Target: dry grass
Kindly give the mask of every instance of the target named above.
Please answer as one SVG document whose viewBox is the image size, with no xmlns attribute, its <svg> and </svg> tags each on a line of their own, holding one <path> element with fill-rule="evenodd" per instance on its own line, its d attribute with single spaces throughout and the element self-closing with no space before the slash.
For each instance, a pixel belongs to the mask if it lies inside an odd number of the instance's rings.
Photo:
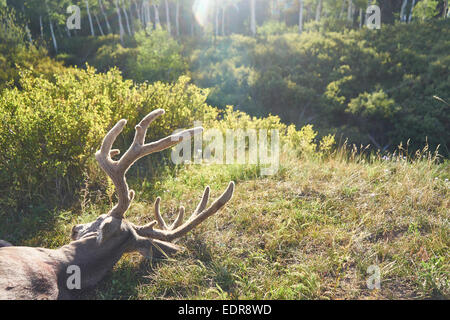
<svg viewBox="0 0 450 320">
<path fill-rule="evenodd" d="M 259 178 L 257 166 L 192 166 L 183 168 L 177 176 L 163 181 L 159 188 L 165 208 L 173 211 L 182 202 L 188 210 L 193 210 L 204 186 L 211 185 L 214 195 L 218 195 L 230 179 L 237 181 L 236 193 L 227 207 L 180 242 L 188 250 L 171 261 L 143 261 L 137 254 L 127 255 L 91 297 L 102 298 L 170 299 L 372 299 L 449 299 L 449 246 L 450 242 L 448 180 L 450 173 L 448 164 L 435 165 L 431 159 L 412 161 L 398 157 L 388 161 L 380 159 L 368 163 L 362 158 L 346 160 L 340 155 L 335 155 L 326 160 L 301 160 L 284 157 L 279 175 Z M 141 223 L 149 221 L 153 194 L 143 201 L 146 190 L 129 213 L 129 219 Z M 366 270 L 373 264 L 381 269 L 381 290 L 368 290 L 366 282 L 370 276 Z"/>
<path fill-rule="evenodd" d="M 108 277 L 94 290 L 83 295 L 82 298 L 109 299 L 412 299 L 446 299 L 450 298 L 449 277 L 450 264 L 449 191 L 450 165 L 446 162 L 437 165 L 433 159 L 425 157 L 415 161 L 398 156 L 385 161 L 375 156 L 369 163 L 365 157 L 340 152 L 326 159 L 301 160 L 284 155 L 277 176 L 261 177 L 257 166 L 184 166 L 174 175 L 161 180 L 157 184 L 137 182 L 132 186 L 138 190 L 136 200 L 126 217 L 133 222 L 142 223 L 152 220 L 152 203 L 158 194 L 162 197 L 162 208 L 169 220 L 181 202 L 189 212 L 193 211 L 205 185 L 211 185 L 213 197 L 219 195 L 231 179 L 237 182 L 235 194 L 228 206 L 180 241 L 187 250 L 170 260 L 160 261 L 143 260 L 138 254 L 129 254 L 123 257 Z M 88 221 L 107 210 L 107 204 L 88 203 L 84 201 L 82 213 L 61 212 L 52 228 L 26 240 L 27 244 L 55 247 L 67 242 L 72 224 Z M 381 290 L 369 290 L 366 283 L 370 276 L 367 270 L 373 264 L 381 269 Z"/>
</svg>

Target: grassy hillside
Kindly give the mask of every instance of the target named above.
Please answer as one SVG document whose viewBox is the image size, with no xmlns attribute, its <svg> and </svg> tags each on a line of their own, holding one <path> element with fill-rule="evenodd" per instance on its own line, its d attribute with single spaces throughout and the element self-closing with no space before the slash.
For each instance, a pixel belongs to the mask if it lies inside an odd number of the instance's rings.
<svg viewBox="0 0 450 320">
<path fill-rule="evenodd" d="M 160 194 L 164 212 L 173 212 L 181 204 L 185 205 L 188 213 L 193 211 L 205 185 L 211 185 L 213 197 L 219 195 L 230 179 L 237 182 L 235 195 L 229 205 L 179 242 L 187 250 L 172 259 L 161 261 L 143 260 L 139 254 L 126 254 L 97 289 L 83 294 L 82 298 L 113 299 L 219 299 L 380 299 L 449 298 L 450 243 L 449 212 L 450 167 L 448 163 L 436 164 L 433 158 L 421 155 L 415 160 L 400 156 L 368 158 L 340 150 L 326 159 L 301 159 L 283 154 L 279 173 L 271 177 L 260 177 L 257 166 L 206 166 L 192 165 L 180 167 L 170 175 L 162 174 L 155 185 L 137 180 L 132 181 L 133 188 L 137 189 L 137 198 L 127 215 L 128 220 L 142 224 L 153 220 L 152 202 Z M 28 221 L 33 230 L 45 228 L 33 234 L 23 234 L 23 244 L 57 247 L 68 242 L 71 228 L 74 224 L 89 221 L 108 210 L 109 205 L 80 200 L 80 205 L 68 211 L 59 211 L 51 222 L 44 219 Z M 379 265 L 381 272 L 381 290 L 368 290 L 366 282 L 371 275 L 366 272 L 370 265 Z M 12 222 L 0 227 L 2 233 L 19 227 Z M 89 199 L 89 191 L 84 189 L 85 199 Z M 21 227 L 26 229 L 27 223 L 21 223 Z"/>
<path fill-rule="evenodd" d="M 155 140 L 200 121 L 206 129 L 277 129 L 280 134 L 280 168 L 274 176 L 262 176 L 258 165 L 173 165 L 167 152 L 140 160 L 127 175 L 130 187 L 138 192 L 126 218 L 141 225 L 154 219 L 152 204 L 159 195 L 168 221 L 181 203 L 190 213 L 208 184 L 214 197 L 220 194 L 230 180 L 237 182 L 234 196 L 224 209 L 178 242 L 187 250 L 167 260 L 146 260 L 137 254 L 126 254 L 96 289 L 79 294 L 82 299 L 395 299 L 450 298 L 450 177 L 449 148 L 449 42 L 444 31 L 448 29 L 450 19 L 417 21 L 410 24 L 385 25 L 381 31 L 340 29 L 327 23 L 312 24 L 300 35 L 280 25 L 264 25 L 257 36 L 235 35 L 214 38 L 206 33 L 183 41 L 160 29 L 125 37 L 122 44 L 117 33 L 95 38 L 84 33 L 59 40 L 59 55 L 52 59 L 37 41 L 27 42 L 26 21 L 17 24 L 12 12 L 0 11 L 0 79 L 0 238 L 18 245 L 57 248 L 69 242 L 70 231 L 75 224 L 90 222 L 108 211 L 115 202 L 114 187 L 95 162 L 94 154 L 107 131 L 122 117 L 130 121 L 115 146 L 124 151 L 134 136 L 134 125 L 155 108 L 164 108 L 167 114 L 151 126 L 146 141 Z M 374 267 L 380 270 L 381 289 L 375 291 L 368 288 Z M 61 61 L 83 67 L 64 67 Z M 30 22 L 33 37 L 39 34 Z M 360 148 L 343 141 L 359 142 Z M 98 68 L 83 64 L 87 61 Z"/>
</svg>

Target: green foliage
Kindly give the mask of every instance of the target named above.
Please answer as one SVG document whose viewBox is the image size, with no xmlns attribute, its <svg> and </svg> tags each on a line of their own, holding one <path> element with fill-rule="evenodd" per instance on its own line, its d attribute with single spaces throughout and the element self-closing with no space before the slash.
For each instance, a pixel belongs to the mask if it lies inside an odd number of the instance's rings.
<svg viewBox="0 0 450 320">
<path fill-rule="evenodd" d="M 443 257 L 432 256 L 428 261 L 421 261 L 421 269 L 419 272 L 419 280 L 423 291 L 428 295 L 435 296 L 439 296 L 444 295 L 450 288 L 449 272 L 446 268 L 445 263 L 446 259 Z"/>
<path fill-rule="evenodd" d="M 49 58 L 45 49 L 36 47 L 33 43 L 29 43 L 28 36 L 25 28 L 17 19 L 14 10 L 6 8 L 0 8 L 0 89 L 10 82 L 17 85 L 19 77 L 18 66 L 32 69 L 33 74 L 49 77 L 55 73 L 60 71 L 62 67 L 61 63 L 55 61 Z"/>
<path fill-rule="evenodd" d="M 102 1 L 115 33 L 100 37 L 90 37 L 84 0 L 0 1 L 0 211 L 0 236 L 17 244 L 56 247 L 66 244 L 69 225 L 88 221 L 107 211 L 114 197 L 114 186 L 98 167 L 93 156 L 106 132 L 122 117 L 129 121 L 115 145 L 124 152 L 133 138 L 135 124 L 153 109 L 163 108 L 168 113 L 151 125 L 146 141 L 155 140 L 200 121 L 206 129 L 279 129 L 282 148 L 279 174 L 261 179 L 258 166 L 239 165 L 170 167 L 165 153 L 140 160 L 128 174 L 129 184 L 139 192 L 128 217 L 143 224 L 148 222 L 148 203 L 158 194 L 173 208 L 183 201 L 191 211 L 200 188 L 210 184 L 214 193 L 232 179 L 238 183 L 231 205 L 203 225 L 212 230 L 219 224 L 220 232 L 195 231 L 181 242 L 189 249 L 176 261 L 137 266 L 135 257 L 127 254 L 96 294 L 100 298 L 254 298 L 298 299 L 379 297 L 377 291 L 365 291 L 367 265 L 379 264 L 387 281 L 381 294 L 383 298 L 419 297 L 449 297 L 448 220 L 449 161 L 437 165 L 437 156 L 419 152 L 411 159 L 404 149 L 383 158 L 379 154 L 366 157 L 363 150 L 340 148 L 335 152 L 335 132 L 351 137 L 351 142 L 370 142 L 383 147 L 413 138 L 412 150 L 427 140 L 448 155 L 450 104 L 450 44 L 445 33 L 449 22 L 428 20 L 437 14 L 437 1 L 420 0 L 413 14 L 421 20 L 410 24 L 384 25 L 380 31 L 350 31 L 357 23 L 332 16 L 313 22 L 314 9 L 306 15 L 303 35 L 297 35 L 298 4 L 281 10 L 280 21 L 269 20 L 267 1 L 258 6 L 258 37 L 235 35 L 214 39 L 210 36 L 179 43 L 162 29 L 143 31 L 139 19 L 129 19 L 138 33 L 119 39 L 114 3 Z M 61 63 L 49 58 L 46 50 L 36 45 L 48 42 L 49 19 L 54 23 L 62 60 L 71 65 L 93 64 L 102 74 L 93 69 L 63 68 Z M 65 36 L 66 6 L 77 3 L 82 9 L 83 29 Z M 241 31 L 248 27 L 248 1 L 238 1 L 241 12 L 226 10 L 231 30 Z M 323 1 L 326 11 L 339 12 L 342 1 Z M 88 0 L 92 11 L 104 21 L 96 0 Z M 81 206 L 61 211 L 53 206 L 70 206 L 77 197 Z M 4 8 L 6 3 L 21 11 L 20 15 Z M 39 16 L 44 22 L 44 37 L 40 36 Z M 122 3 L 131 13 L 133 0 Z M 30 42 L 26 27 L 30 27 L 34 41 Z M 185 75 L 190 68 L 195 84 Z M 367 1 L 357 0 L 356 6 L 365 6 Z M 314 8 L 315 1 L 304 1 Z M 378 3 L 402 3 L 389 0 Z"/>
<path fill-rule="evenodd" d="M 251 103 L 250 92 L 250 78 L 254 71 L 250 66 L 252 60 L 248 53 L 252 53 L 256 44 L 256 40 L 252 38 L 239 35 L 232 35 L 228 37 L 222 38 L 213 46 L 208 42 L 197 43 L 190 54 L 190 67 L 194 81 L 199 86 L 205 88 L 211 88 L 211 92 L 208 98 L 209 104 L 216 106 L 224 107 L 227 105 L 232 105 L 236 106 L 242 110 L 248 111 L 257 116 L 259 108 Z"/>
<path fill-rule="evenodd" d="M 135 40 L 129 37 L 125 38 L 124 43 L 121 43 L 119 35 L 110 34 L 108 35 L 95 37 L 74 37 L 61 39 L 59 44 L 60 50 L 59 56 L 66 64 L 74 66 L 79 66 L 83 65 L 87 62 L 101 72 L 106 72 L 111 68 L 115 67 L 122 71 L 125 78 L 132 78 L 130 67 L 135 63 L 137 53 Z"/>
<path fill-rule="evenodd" d="M 133 78 L 141 82 L 147 80 L 151 82 L 156 81 L 174 81 L 181 75 L 187 71 L 187 64 L 181 54 L 182 46 L 168 34 L 168 32 L 159 28 L 150 32 L 141 32 L 135 35 L 138 46 L 138 52 L 136 62 L 131 68 L 134 72 Z"/>
<path fill-rule="evenodd" d="M 370 93 L 365 92 L 361 94 L 356 98 L 351 100 L 348 106 L 347 112 L 348 111 L 354 114 L 358 114 L 366 117 L 370 117 L 389 118 L 394 116 L 396 110 L 395 103 L 393 99 L 389 99 L 386 93 L 382 90 L 376 92 Z"/>
<path fill-rule="evenodd" d="M 89 169 L 93 154 L 99 146 L 102 138 L 108 129 L 121 118 L 129 118 L 129 124 L 124 131 L 124 139 L 120 141 L 118 147 L 122 149 L 126 148 L 134 133 L 133 128 L 144 115 L 157 108 L 163 108 L 171 115 L 159 121 L 153 126 L 148 138 L 155 140 L 162 136 L 171 134 L 175 129 L 191 126 L 195 119 L 203 119 L 205 114 L 213 110 L 205 104 L 206 94 L 203 90 L 188 84 L 189 78 L 183 77 L 171 85 L 158 82 L 151 85 L 145 84 L 134 87 L 130 80 L 123 80 L 119 71 L 113 69 L 105 74 L 97 74 L 93 68 L 88 67 L 86 71 L 75 69 L 68 69 L 63 73 L 54 75 L 55 81 L 35 77 L 26 70 L 21 73 L 20 83 L 21 89 L 13 88 L 5 89 L 0 96 L 0 110 L 1 124 L 0 147 L 3 151 L 0 157 L 0 182 L 2 195 L 1 204 L 10 207 L 22 208 L 29 203 L 67 203 L 79 187 L 85 171 Z"/>
<path fill-rule="evenodd" d="M 424 20 L 432 18 L 436 16 L 439 12 L 438 7 L 439 1 L 435 0 L 423 0 L 418 2 L 416 6 L 414 7 L 413 12 L 414 16 L 419 18 L 420 19 Z"/>
<path fill-rule="evenodd" d="M 312 125 L 308 125 L 303 127 L 298 133 L 293 126 L 289 126 L 288 133 L 290 137 L 289 141 L 292 146 L 298 148 L 301 153 L 308 155 L 310 155 L 314 153 L 317 146 L 314 142 L 315 137 L 317 136 L 317 132 L 314 131 Z"/>
<path fill-rule="evenodd" d="M 271 20 L 266 22 L 262 25 L 257 28 L 257 35 L 265 37 L 271 35 L 278 35 L 290 32 L 297 32 L 298 28 L 294 27 L 288 27 L 285 22 L 280 22 L 275 20 Z"/>
<path fill-rule="evenodd" d="M 21 206 L 33 200 L 44 201 L 35 197 L 55 197 L 60 201 L 64 195 L 72 193 L 82 176 L 82 169 L 86 166 L 86 162 L 95 150 L 106 127 L 122 115 L 133 111 L 131 100 L 132 92 L 127 91 L 130 84 L 120 82 L 120 76 L 116 71 L 103 76 L 96 75 L 92 68 L 84 72 L 71 69 L 56 77 L 55 82 L 31 76 L 28 71 L 22 72 L 20 83 L 22 91 L 15 88 L 4 90 L 1 96 L 0 109 L 2 129 L 0 144 L 6 151 L 2 156 L 1 184 L 9 206 Z"/>
<path fill-rule="evenodd" d="M 256 39 L 235 35 L 217 40 L 213 45 L 205 41 L 198 47 L 192 49 L 191 66 L 193 80 L 198 86 L 211 88 L 211 94 L 208 98 L 208 103 L 223 108 L 227 105 L 233 105 L 253 115 L 264 116 L 271 114 L 278 114 L 282 121 L 302 126 L 311 123 L 323 134 L 329 132 L 349 137 L 351 143 L 370 144 L 378 148 L 388 146 L 393 149 L 402 141 L 411 140 L 412 149 L 420 148 L 427 140 L 432 149 L 441 144 L 441 152 L 447 156 L 449 152 L 450 133 L 446 126 L 450 119 L 449 105 L 433 98 L 437 95 L 445 101 L 449 100 L 449 59 L 450 43 L 443 32 L 449 21 L 441 20 L 383 26 L 383 32 L 370 30 L 334 32 L 320 29 L 316 31 L 305 31 L 300 35 L 293 33 L 262 36 Z"/>
<path fill-rule="evenodd" d="M 216 110 L 217 116 L 208 118 L 211 120 L 205 122 L 205 128 L 211 128 L 218 129 L 225 133 L 227 129 L 237 130 L 240 129 L 253 129 L 258 130 L 263 129 L 268 130 L 268 136 L 271 137 L 271 130 L 279 130 L 280 142 L 282 146 L 288 149 L 293 150 L 300 156 L 309 157 L 315 157 L 327 154 L 332 150 L 335 145 L 334 135 L 330 135 L 324 136 L 319 142 L 316 138 L 318 133 L 314 131 L 312 125 L 306 125 L 299 130 L 293 125 L 288 126 L 280 121 L 282 120 L 277 116 L 270 115 L 266 117 L 259 118 L 238 110 L 234 110 L 232 106 L 228 106 L 223 110 Z M 320 148 L 317 147 L 319 143 Z"/>
<path fill-rule="evenodd" d="M 184 76 L 172 84 L 159 82 L 136 85 L 130 80 L 124 80 L 118 69 L 113 69 L 104 74 L 96 72 L 94 68 L 87 66 L 86 70 L 70 68 L 59 74 L 54 74 L 54 80 L 33 76 L 30 71 L 21 71 L 20 88 L 7 88 L 0 95 L 0 109 L 1 123 L 0 148 L 5 151 L 0 155 L 2 195 L 0 206 L 22 209 L 29 204 L 53 204 L 60 205 L 69 203 L 78 192 L 86 176 L 91 178 L 90 183 L 105 190 L 111 199 L 113 191 L 107 181 L 93 164 L 93 156 L 107 130 L 121 118 L 129 119 L 128 124 L 117 144 L 120 149 L 126 149 L 134 134 L 133 128 L 141 118 L 156 108 L 164 108 L 169 115 L 158 120 L 152 127 L 147 136 L 148 142 L 171 134 L 176 129 L 192 127 L 195 121 L 201 121 L 206 128 L 216 128 L 225 132 L 226 129 L 268 129 L 276 129 L 280 131 L 281 142 L 297 150 L 304 155 L 313 155 L 317 152 L 316 134 L 310 125 L 297 132 L 293 125 L 287 128 L 276 115 L 263 118 L 252 117 L 242 111 L 234 111 L 232 107 L 220 111 L 206 104 L 208 90 L 203 90 L 189 83 L 190 79 Z M 155 168 L 148 160 L 143 160 L 147 168 L 142 170 L 145 176 Z M 320 144 L 327 150 L 331 148 L 334 140 L 330 138 Z"/>
</svg>

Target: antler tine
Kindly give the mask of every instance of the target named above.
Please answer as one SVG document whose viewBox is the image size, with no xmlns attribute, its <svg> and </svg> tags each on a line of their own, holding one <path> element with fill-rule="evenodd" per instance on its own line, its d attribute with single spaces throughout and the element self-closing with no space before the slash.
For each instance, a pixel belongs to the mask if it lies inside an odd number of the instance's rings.
<svg viewBox="0 0 450 320">
<path fill-rule="evenodd" d="M 122 119 L 107 133 L 102 143 L 101 148 L 97 153 L 101 153 L 103 155 L 107 156 L 111 150 L 113 144 L 117 137 L 122 131 L 128 120 Z"/>
<path fill-rule="evenodd" d="M 204 191 L 202 198 L 192 216 L 191 217 L 191 218 L 196 216 L 197 215 L 205 209 L 209 199 L 210 193 L 210 188 L 211 187 L 207 186 Z"/>
<path fill-rule="evenodd" d="M 177 217 L 173 223 L 169 228 L 169 230 L 173 230 L 177 228 L 182 224 L 185 211 L 185 209 L 182 205 L 179 209 L 179 212 Z"/>
<path fill-rule="evenodd" d="M 176 219 L 170 227 L 168 227 L 161 215 L 160 210 L 160 206 L 161 198 L 157 197 L 155 204 L 155 217 L 158 224 L 163 230 L 173 230 L 180 226 L 182 223 L 185 211 L 185 209 L 182 205 L 179 209 L 178 215 Z M 198 205 L 196 209 L 189 219 L 190 220 L 193 218 L 199 213 L 204 210 L 207 204 L 209 197 L 210 192 L 210 188 L 211 187 L 207 186 L 204 192 L 201 200 Z"/>
<path fill-rule="evenodd" d="M 142 156 L 152 153 L 161 151 L 171 147 L 183 141 L 185 138 L 193 136 L 202 132 L 204 128 L 200 127 L 196 127 L 191 129 L 186 130 L 159 140 L 155 142 L 153 142 L 146 144 L 142 147 Z"/>
<path fill-rule="evenodd" d="M 117 205 L 113 207 L 109 214 L 120 219 L 128 208 L 129 204 L 134 199 L 134 191 L 130 192 L 127 184 L 124 175 L 121 175 L 117 168 L 118 162 L 111 159 L 111 157 L 120 153 L 118 149 L 111 150 L 113 144 L 118 136 L 122 131 L 127 121 L 122 119 L 107 133 L 102 143 L 100 150 L 96 152 L 95 156 L 100 166 L 111 179 L 116 187 L 116 192 L 117 192 L 119 201 Z"/>
<path fill-rule="evenodd" d="M 144 144 L 146 133 L 149 125 L 157 118 L 166 112 L 162 109 L 157 109 L 145 116 L 135 128 L 136 130 L 134 139 L 132 143 L 120 160 L 114 162 L 111 158 L 121 153 L 118 149 L 111 150 L 113 144 L 117 137 L 123 129 L 127 121 L 122 119 L 108 132 L 103 141 L 100 149 L 96 154 L 96 158 L 102 168 L 112 180 L 116 188 L 116 192 L 118 197 L 118 203 L 108 214 L 118 218 L 123 218 L 124 213 L 126 212 L 134 197 L 134 191 L 129 189 L 126 180 L 125 175 L 129 168 L 139 159 L 149 154 L 169 148 L 181 142 L 185 139 L 201 132 L 203 128 L 199 127 L 187 130 L 181 132 L 167 137 L 155 142 Z"/>
<path fill-rule="evenodd" d="M 162 230 L 153 228 L 154 224 L 150 226 L 137 227 L 136 230 L 140 236 L 166 241 L 171 241 L 182 236 L 194 228 L 209 217 L 221 209 L 231 198 L 233 194 L 235 185 L 234 182 L 230 182 L 226 190 L 219 198 L 215 200 L 209 208 L 205 210 L 206 203 L 209 196 L 209 187 L 206 188 L 201 201 L 197 209 L 201 208 L 203 208 L 201 212 L 197 213 L 196 210 L 188 220 L 184 224 L 180 225 L 184 212 L 184 208 L 181 206 L 179 215 L 171 227 Z M 162 219 L 159 213 L 159 200 L 158 202 L 158 210 L 157 219 L 161 218 Z"/>
<path fill-rule="evenodd" d="M 185 210 L 185 209 L 182 205 L 179 209 L 177 217 L 173 223 L 169 226 L 166 224 L 160 212 L 160 203 L 161 199 L 162 198 L 158 197 L 155 202 L 155 217 L 156 219 L 155 224 L 157 222 L 161 229 L 164 230 L 172 230 L 176 228 L 181 225 L 184 216 Z"/>
<path fill-rule="evenodd" d="M 159 226 L 165 230 L 167 229 L 167 226 L 161 215 L 160 210 L 160 204 L 161 198 L 159 197 L 158 196 L 155 202 L 155 215 L 156 221 L 157 221 Z"/>
</svg>

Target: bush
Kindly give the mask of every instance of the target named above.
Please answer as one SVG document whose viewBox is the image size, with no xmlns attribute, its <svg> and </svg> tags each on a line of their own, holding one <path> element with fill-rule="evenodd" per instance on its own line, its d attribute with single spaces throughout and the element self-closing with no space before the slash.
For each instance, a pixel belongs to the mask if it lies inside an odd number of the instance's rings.
<svg viewBox="0 0 450 320">
<path fill-rule="evenodd" d="M 305 127 L 298 133 L 293 126 L 287 128 L 276 115 L 263 118 L 252 117 L 231 107 L 221 111 L 206 104 L 208 90 L 201 89 L 189 83 L 190 79 L 184 75 L 172 84 L 159 82 L 134 85 L 132 81 L 123 79 L 119 70 L 113 69 L 104 74 L 96 72 L 94 68 L 87 66 L 86 70 L 70 68 L 59 74 L 55 74 L 53 81 L 40 77 L 33 76 L 29 71 L 23 70 L 20 74 L 20 88 L 6 88 L 0 95 L 0 181 L 1 191 L 0 206 L 10 208 L 26 210 L 29 205 L 68 205 L 77 193 L 86 175 L 91 175 L 97 178 L 97 188 L 110 189 L 108 181 L 94 163 L 94 153 L 98 149 L 105 134 L 117 121 L 123 118 L 128 119 L 128 123 L 115 146 L 124 152 L 129 146 L 133 138 L 135 125 L 146 115 L 154 109 L 163 108 L 168 113 L 153 124 L 148 132 L 146 141 L 153 141 L 171 134 L 177 129 L 193 127 L 195 121 L 201 121 L 205 128 L 217 128 L 225 132 L 226 129 L 279 129 L 282 144 L 292 141 L 290 145 L 305 154 L 313 154 L 316 150 L 315 134 L 310 127 Z M 147 158 L 141 161 L 140 174 L 146 176 L 148 172 L 155 169 L 154 160 Z M 330 141 L 321 143 L 331 149 Z"/>
<path fill-rule="evenodd" d="M 411 140 L 411 151 L 423 147 L 427 141 L 433 150 L 440 144 L 443 156 L 449 155 L 450 131 L 445 127 L 450 120 L 449 104 L 449 57 L 450 43 L 442 31 L 448 27 L 448 20 L 417 22 L 409 24 L 385 25 L 382 33 L 366 29 L 331 32 L 327 24 L 336 25 L 325 19 L 319 24 L 314 22 L 306 26 L 303 34 L 289 33 L 277 35 L 280 26 L 268 24 L 257 39 L 235 35 L 219 38 L 213 43 L 203 42 L 202 48 L 193 50 L 191 57 L 191 66 L 194 83 L 202 87 L 211 88 L 211 94 L 208 98 L 208 103 L 222 108 L 233 105 L 250 114 L 262 117 L 272 114 L 278 114 L 282 121 L 300 126 L 312 123 L 321 133 L 336 133 L 350 138 L 350 143 L 389 146 L 392 151 L 403 141 Z M 437 96 L 448 103 L 436 100 L 432 97 Z"/>
<path fill-rule="evenodd" d="M 274 35 L 278 35 L 290 32 L 294 33 L 298 31 L 298 27 L 292 26 L 294 27 L 288 27 L 285 22 L 273 21 L 273 20 L 265 22 L 261 27 L 260 25 L 257 29 L 257 34 L 263 36 Z"/>
<path fill-rule="evenodd" d="M 22 208 L 31 203 L 66 203 L 77 189 L 89 164 L 107 131 L 121 118 L 129 119 L 122 139 L 118 139 L 117 146 L 122 150 L 128 147 L 134 133 L 134 127 L 143 116 L 157 108 L 164 108 L 170 114 L 155 123 L 149 131 L 148 140 L 154 140 L 170 134 L 176 129 L 192 125 L 194 119 L 203 119 L 205 114 L 213 110 L 205 104 L 206 92 L 188 83 L 189 79 L 184 76 L 172 85 L 159 83 L 134 86 L 131 80 L 123 80 L 119 71 L 114 69 L 104 74 L 97 74 L 94 69 L 88 66 L 86 71 L 78 69 L 68 69 L 63 73 L 55 76 L 55 81 L 50 81 L 42 77 L 37 78 L 27 71 L 22 71 L 20 80 L 21 90 L 16 88 L 6 89 L 0 94 L 0 115 L 1 123 L 0 147 L 3 151 L 0 155 L 0 181 L 2 197 L 0 205 L 17 208 Z"/>
<path fill-rule="evenodd" d="M 24 26 L 17 22 L 16 17 L 13 10 L 0 7 L 0 89 L 4 87 L 9 83 L 18 84 L 19 76 L 18 67 L 22 67 L 30 69 L 33 74 L 44 76 L 48 78 L 54 74 L 62 70 L 62 64 L 53 60 L 47 56 L 47 51 L 43 48 L 37 48 L 34 44 L 29 42 L 28 36 Z"/>
<path fill-rule="evenodd" d="M 141 82 L 146 80 L 151 82 L 156 81 L 163 81 L 170 82 L 175 80 L 180 76 L 187 71 L 187 63 L 181 54 L 182 46 L 168 34 L 169 33 L 161 28 L 157 28 L 149 33 L 142 31 L 136 35 L 137 46 L 138 50 L 136 63 L 130 67 L 134 74 L 133 79 Z"/>
</svg>

